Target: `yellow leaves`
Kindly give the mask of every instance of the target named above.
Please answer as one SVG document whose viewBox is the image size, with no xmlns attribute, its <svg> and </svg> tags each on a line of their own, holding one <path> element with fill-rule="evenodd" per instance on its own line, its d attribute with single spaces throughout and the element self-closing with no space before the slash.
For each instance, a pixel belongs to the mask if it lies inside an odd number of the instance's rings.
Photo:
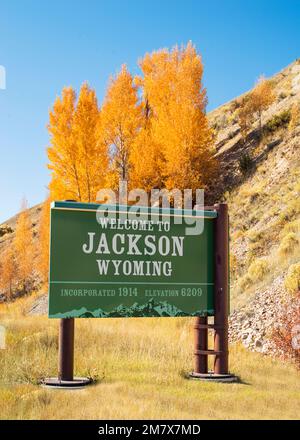
<svg viewBox="0 0 300 440">
<path fill-rule="evenodd" d="M 258 81 L 252 92 L 247 95 L 242 101 L 241 106 L 239 110 L 239 124 L 241 128 L 241 133 L 243 138 L 245 139 L 254 121 L 254 118 L 256 115 L 259 119 L 259 129 L 261 135 L 262 129 L 262 115 L 263 111 L 267 109 L 275 100 L 275 96 L 273 90 L 273 85 L 271 81 L 265 79 L 262 75 Z"/>
<path fill-rule="evenodd" d="M 153 134 L 152 125 L 148 120 L 140 130 L 131 149 L 130 160 L 131 167 L 130 170 L 130 184 L 131 188 L 142 188 L 149 192 L 150 192 L 152 188 L 162 188 L 163 186 L 162 171 L 164 167 L 164 159 L 161 147 L 157 142 Z"/>
<path fill-rule="evenodd" d="M 34 251 L 32 241 L 31 221 L 26 201 L 23 201 L 22 205 L 22 209 L 18 217 L 16 227 L 14 243 L 13 242 L 15 257 L 17 268 L 18 279 L 22 284 L 23 291 L 26 291 L 26 284 L 29 280 L 32 274 L 33 267 L 32 264 L 34 255 Z"/>
<path fill-rule="evenodd" d="M 51 199 L 73 199 L 88 202 L 95 201 L 97 192 L 104 183 L 106 169 L 108 164 L 107 152 L 104 144 L 99 139 L 97 134 L 99 121 L 99 111 L 95 92 L 85 83 L 81 88 L 77 103 L 74 90 L 70 88 L 65 88 L 62 93 L 62 98 L 57 98 L 51 111 L 48 129 L 51 136 L 51 146 L 47 151 L 50 162 L 48 166 L 52 171 L 52 178 L 49 186 Z"/>
<path fill-rule="evenodd" d="M 101 126 L 103 139 L 109 150 L 111 159 L 111 168 L 110 173 L 115 175 L 110 177 L 110 182 L 118 182 L 119 178 L 128 179 L 129 175 L 129 161 L 130 153 L 141 123 L 142 115 L 141 107 L 138 103 L 138 91 L 132 76 L 128 71 L 125 65 L 123 65 L 120 72 L 115 78 L 111 78 L 110 82 L 101 112 Z"/>
<path fill-rule="evenodd" d="M 104 175 L 106 167 L 106 163 L 102 163 L 103 168 L 101 171 L 100 162 L 101 156 L 98 148 L 97 133 L 97 128 L 99 113 L 96 95 L 94 90 L 90 89 L 87 84 L 84 84 L 81 89 L 74 116 L 73 131 L 78 151 L 79 162 L 77 172 L 78 185 L 80 186 L 81 198 L 84 201 L 91 202 L 96 200 L 96 195 L 99 188 L 104 183 Z M 101 152 L 104 160 L 106 157 L 104 148 Z"/>
<path fill-rule="evenodd" d="M 116 76 L 111 78 L 102 107 L 98 109 L 95 91 L 86 84 L 82 86 L 78 100 L 73 89 L 69 88 L 64 89 L 61 98 L 57 98 L 50 114 L 49 132 L 51 136 L 51 146 L 48 150 L 49 167 L 52 171 L 50 190 L 51 199 L 72 199 L 84 201 L 96 201 L 97 190 L 103 187 L 117 189 L 120 179 L 126 179 L 131 187 L 145 188 L 148 192 L 153 188 L 204 188 L 209 185 L 217 170 L 217 163 L 214 157 L 212 131 L 208 126 L 205 110 L 207 101 L 206 92 L 202 85 L 203 64 L 192 43 L 180 48 L 176 47 L 171 50 L 164 49 L 146 55 L 139 63 L 142 75 L 133 78 L 125 64 Z"/>
<path fill-rule="evenodd" d="M 186 47 L 176 47 L 170 51 L 165 49 L 147 55 L 139 62 L 143 75 L 142 81 L 144 98 L 151 110 L 150 114 L 152 125 L 152 136 L 156 144 L 160 146 L 160 151 L 164 159 L 161 163 L 164 168 L 156 170 L 167 188 L 204 188 L 211 176 L 205 170 L 213 171 L 216 167 L 216 163 L 213 158 L 212 139 L 212 133 L 208 126 L 205 114 L 206 100 L 206 93 L 202 86 L 202 77 L 203 69 L 202 62 L 193 45 L 189 43 Z"/>
<path fill-rule="evenodd" d="M 16 268 L 14 254 L 12 247 L 8 247 L 1 255 L 0 266 L 0 286 L 7 294 L 8 299 L 11 299 L 13 290 L 13 285 L 15 281 L 16 275 Z"/>
<path fill-rule="evenodd" d="M 251 97 L 252 107 L 254 112 L 261 112 L 267 108 L 268 106 L 272 104 L 275 98 L 273 91 L 273 85 L 271 81 L 265 79 L 262 75 L 258 81 L 256 86 L 251 93 Z"/>
</svg>

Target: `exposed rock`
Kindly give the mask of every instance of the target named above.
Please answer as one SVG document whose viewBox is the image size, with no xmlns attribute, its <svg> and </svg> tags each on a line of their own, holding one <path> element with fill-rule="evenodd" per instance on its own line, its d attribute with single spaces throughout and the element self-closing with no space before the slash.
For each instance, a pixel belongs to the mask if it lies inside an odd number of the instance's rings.
<svg viewBox="0 0 300 440">
<path fill-rule="evenodd" d="M 28 312 L 28 315 L 44 315 L 48 313 L 48 296 L 46 293 L 37 298 L 37 299 Z"/>
<path fill-rule="evenodd" d="M 244 346 L 254 351 L 258 351 L 263 353 L 278 354 L 271 337 L 272 333 L 276 326 L 283 307 L 285 307 L 284 300 L 286 293 L 283 285 L 284 275 L 281 275 L 274 280 L 267 290 L 263 291 L 257 291 L 254 296 L 253 300 L 239 310 L 235 310 L 230 316 L 229 321 L 229 340 L 232 342 L 241 341 Z"/>
</svg>

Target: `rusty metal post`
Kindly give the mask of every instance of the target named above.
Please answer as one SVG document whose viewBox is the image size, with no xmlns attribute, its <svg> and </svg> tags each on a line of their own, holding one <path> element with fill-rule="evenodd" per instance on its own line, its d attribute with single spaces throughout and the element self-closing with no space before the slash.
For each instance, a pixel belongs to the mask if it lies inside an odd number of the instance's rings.
<svg viewBox="0 0 300 440">
<path fill-rule="evenodd" d="M 215 325 L 214 348 L 215 353 L 214 370 L 214 374 L 228 374 L 228 306 L 229 284 L 229 231 L 228 208 L 227 204 L 222 203 L 215 206 L 218 213 L 218 216 L 215 223 L 215 316 L 214 321 Z"/>
<path fill-rule="evenodd" d="M 218 382 L 236 382 L 240 379 L 233 374 L 229 373 L 228 366 L 228 316 L 229 294 L 229 231 L 228 208 L 226 203 L 214 205 L 213 209 L 219 214 L 215 220 L 214 231 L 214 267 L 215 271 L 214 278 L 214 323 L 209 325 L 207 317 L 198 317 L 195 327 L 195 371 L 188 375 L 193 379 L 197 379 L 201 381 Z M 214 329 L 214 349 L 208 349 L 208 329 Z M 213 371 L 208 371 L 208 355 L 215 356 Z"/>
<path fill-rule="evenodd" d="M 60 319 L 59 336 L 59 353 L 58 372 L 58 376 L 60 380 L 67 381 L 73 381 L 74 361 L 74 318 Z"/>
<path fill-rule="evenodd" d="M 195 359 L 195 366 L 194 373 L 199 374 L 206 374 L 208 371 L 208 358 L 207 354 L 201 353 L 201 351 L 207 351 L 208 347 L 208 336 L 207 321 L 207 317 L 197 317 L 195 327 L 194 326 L 195 332 L 195 349 L 194 353 Z"/>
</svg>

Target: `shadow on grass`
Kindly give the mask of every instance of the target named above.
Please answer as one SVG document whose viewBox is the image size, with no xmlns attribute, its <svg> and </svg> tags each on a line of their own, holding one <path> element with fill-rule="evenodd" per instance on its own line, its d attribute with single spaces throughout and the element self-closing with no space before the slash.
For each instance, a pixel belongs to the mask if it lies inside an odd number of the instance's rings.
<svg viewBox="0 0 300 440">
<path fill-rule="evenodd" d="M 205 380 L 195 377 L 191 377 L 191 373 L 184 370 L 181 370 L 179 374 L 182 378 L 189 380 L 197 381 L 205 383 L 213 383 L 232 384 L 237 384 L 251 386 L 252 384 L 242 379 L 238 376 L 235 376 L 235 381 L 229 382 L 231 381 L 225 381 L 223 382 L 216 380 L 208 378 L 207 380 L 203 379 Z"/>
</svg>

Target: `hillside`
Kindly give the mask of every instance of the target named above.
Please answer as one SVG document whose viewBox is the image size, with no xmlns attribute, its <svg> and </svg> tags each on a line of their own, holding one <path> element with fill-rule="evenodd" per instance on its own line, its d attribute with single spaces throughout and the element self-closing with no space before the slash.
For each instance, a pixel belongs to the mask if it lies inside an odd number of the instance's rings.
<svg viewBox="0 0 300 440">
<path fill-rule="evenodd" d="M 210 123 L 215 132 L 216 155 L 220 161 L 221 169 L 217 187 L 214 195 L 215 201 L 224 199 L 229 203 L 231 231 L 231 291 L 232 299 L 231 340 L 242 340 L 247 347 L 266 352 L 273 349 L 269 343 L 270 328 L 274 326 L 282 307 L 282 302 L 287 296 L 285 281 L 290 267 L 299 261 L 300 251 L 300 217 L 300 159 L 299 155 L 300 135 L 300 120 L 291 126 L 290 121 L 293 107 L 300 102 L 300 61 L 295 61 L 272 78 L 276 100 L 262 115 L 263 137 L 258 136 L 258 121 L 254 124 L 244 142 L 242 138 L 238 121 L 238 110 L 245 94 L 225 104 L 208 115 Z M 0 252 L 13 241 L 16 216 L 0 226 Z M 41 206 L 37 205 L 30 210 L 35 241 L 38 228 Z M 46 301 L 39 302 L 31 307 L 31 312 L 45 310 Z"/>
<path fill-rule="evenodd" d="M 237 112 L 243 96 L 238 98 L 212 112 L 209 116 L 212 125 L 215 129 L 217 154 L 221 161 L 223 186 L 227 189 L 223 196 L 229 204 L 231 235 L 231 308 L 233 312 L 231 318 L 231 340 L 242 340 L 245 346 L 263 352 L 273 352 L 274 348 L 269 337 L 284 309 L 286 300 L 290 300 L 290 295 L 285 286 L 287 277 L 291 275 L 291 269 L 300 259 L 300 157 L 299 153 L 300 137 L 299 119 L 293 127 L 289 122 L 292 112 L 292 107 L 300 104 L 300 64 L 297 60 L 272 78 L 276 96 L 276 100 L 263 115 L 262 119 L 264 136 L 261 140 L 257 134 L 258 120 L 248 135 L 246 142 L 242 140 L 237 119 Z M 248 157 L 248 170 L 241 172 L 242 157 Z"/>
</svg>

